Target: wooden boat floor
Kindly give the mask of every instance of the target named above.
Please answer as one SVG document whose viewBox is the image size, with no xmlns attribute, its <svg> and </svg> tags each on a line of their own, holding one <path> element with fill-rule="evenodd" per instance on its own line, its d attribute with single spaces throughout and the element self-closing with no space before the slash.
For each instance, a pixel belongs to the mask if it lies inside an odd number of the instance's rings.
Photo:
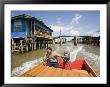
<svg viewBox="0 0 110 87">
<path fill-rule="evenodd" d="M 49 67 L 50 66 L 45 66 L 42 64 L 40 64 L 36 66 L 30 70 L 26 72 L 22 75 L 20 76 L 23 77 L 92 77 L 92 75 L 88 74 L 88 72 L 84 70 L 74 70 L 76 69 L 71 70 L 67 70 L 59 68 Z"/>
</svg>

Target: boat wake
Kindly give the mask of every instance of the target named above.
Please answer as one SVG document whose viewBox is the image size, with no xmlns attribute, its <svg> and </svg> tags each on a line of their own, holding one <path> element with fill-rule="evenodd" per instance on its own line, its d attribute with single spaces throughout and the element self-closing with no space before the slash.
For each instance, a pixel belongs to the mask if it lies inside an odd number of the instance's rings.
<svg viewBox="0 0 110 87">
<path fill-rule="evenodd" d="M 99 77 L 100 75 L 100 56 L 89 52 L 84 49 L 82 49 L 79 53 L 79 55 L 83 56 L 88 62 L 95 71 Z"/>
<path fill-rule="evenodd" d="M 73 62 L 76 58 L 77 54 L 82 50 L 83 46 L 79 46 L 74 48 L 73 49 L 70 53 L 70 61 Z"/>
<path fill-rule="evenodd" d="M 57 47 L 58 48 L 54 51 L 53 52 L 52 54 L 54 55 L 58 55 L 59 56 L 64 55 L 64 51 L 66 51 L 70 52 L 70 60 L 71 62 L 75 60 L 78 53 L 79 52 L 82 50 L 83 46 L 73 46 L 75 47 L 71 46 L 66 46 L 68 47 L 61 47 L 63 48 Z"/>
<path fill-rule="evenodd" d="M 35 66 L 42 62 L 44 61 L 42 60 L 46 57 L 41 57 L 41 58 L 33 60 L 33 61 L 26 62 L 21 65 L 20 67 L 16 67 L 16 68 L 12 70 L 11 76 L 14 77 L 15 76 L 17 76 L 15 77 L 20 76 L 27 71 L 31 69 Z"/>
</svg>

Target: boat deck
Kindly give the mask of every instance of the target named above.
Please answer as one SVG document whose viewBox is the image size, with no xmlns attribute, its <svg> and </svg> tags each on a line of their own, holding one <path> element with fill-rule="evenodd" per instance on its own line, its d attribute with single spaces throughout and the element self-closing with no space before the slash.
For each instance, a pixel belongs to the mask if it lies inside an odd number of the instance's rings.
<svg viewBox="0 0 110 87">
<path fill-rule="evenodd" d="M 20 76 L 23 77 L 92 77 L 92 75 L 90 74 L 88 74 L 88 72 L 84 70 L 74 70 L 76 69 L 71 70 L 67 70 L 59 68 L 49 67 L 50 66 L 45 66 L 42 64 L 40 64 L 36 66 L 30 70 L 26 72 L 22 75 Z"/>
</svg>

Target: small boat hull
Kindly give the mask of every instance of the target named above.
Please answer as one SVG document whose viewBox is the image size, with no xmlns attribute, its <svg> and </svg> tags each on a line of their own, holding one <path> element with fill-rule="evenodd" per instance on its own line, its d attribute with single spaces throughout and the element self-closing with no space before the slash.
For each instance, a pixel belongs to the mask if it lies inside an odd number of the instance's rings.
<svg viewBox="0 0 110 87">
<path fill-rule="evenodd" d="M 69 62 L 65 64 L 61 58 L 59 57 L 58 59 L 59 67 L 55 68 L 56 67 L 50 67 L 47 65 L 44 64 L 46 63 L 42 63 L 38 65 L 32 69 L 26 72 L 22 75 L 20 76 L 23 77 L 97 77 L 96 73 L 95 72 L 84 58 L 81 58 L 76 60 L 72 62 Z"/>
</svg>

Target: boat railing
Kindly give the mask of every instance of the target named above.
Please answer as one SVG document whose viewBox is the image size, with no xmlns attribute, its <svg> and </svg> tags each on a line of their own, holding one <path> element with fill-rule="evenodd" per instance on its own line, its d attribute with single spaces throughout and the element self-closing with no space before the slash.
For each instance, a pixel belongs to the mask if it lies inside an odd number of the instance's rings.
<svg viewBox="0 0 110 87">
<path fill-rule="evenodd" d="M 90 74 L 91 72 L 93 76 L 96 77 L 97 77 L 97 75 L 90 65 L 90 63 L 89 65 L 86 59 L 84 59 L 84 63 L 87 67 L 87 70 Z"/>
</svg>

